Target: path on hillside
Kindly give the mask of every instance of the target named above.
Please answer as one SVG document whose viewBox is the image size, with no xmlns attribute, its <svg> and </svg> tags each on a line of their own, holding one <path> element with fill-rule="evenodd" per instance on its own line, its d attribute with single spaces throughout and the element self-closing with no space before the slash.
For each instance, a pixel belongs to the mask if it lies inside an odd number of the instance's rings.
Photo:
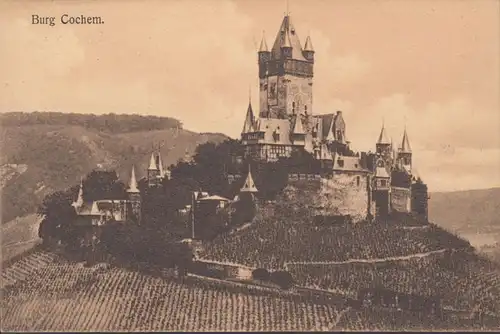
<svg viewBox="0 0 500 334">
<path fill-rule="evenodd" d="M 407 260 L 415 258 L 421 258 L 426 257 L 431 255 L 445 252 L 448 249 L 442 249 L 438 250 L 422 253 L 417 253 L 404 256 L 399 256 L 382 258 L 368 259 L 352 259 L 344 261 L 329 261 L 307 262 L 284 262 L 285 270 L 288 265 L 339 265 L 351 263 L 376 263 L 392 261 L 403 260 Z"/>
</svg>

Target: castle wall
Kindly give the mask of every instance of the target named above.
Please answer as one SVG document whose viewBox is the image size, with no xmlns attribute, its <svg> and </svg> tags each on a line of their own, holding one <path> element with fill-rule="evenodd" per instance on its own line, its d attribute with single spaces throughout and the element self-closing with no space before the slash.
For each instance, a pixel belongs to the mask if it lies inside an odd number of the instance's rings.
<svg viewBox="0 0 500 334">
<path fill-rule="evenodd" d="M 391 187 L 391 210 L 399 212 L 404 212 L 408 213 L 411 212 L 411 190 L 408 188 L 395 187 Z"/>
<path fill-rule="evenodd" d="M 329 178 L 322 178 L 318 195 L 315 200 L 316 204 L 315 214 L 320 215 L 350 215 L 354 222 L 360 221 L 366 219 L 369 207 L 368 179 L 366 175 L 352 174 L 340 173 L 342 174 L 335 174 Z M 372 201 L 370 208 L 373 214 L 376 205 Z"/>
</svg>

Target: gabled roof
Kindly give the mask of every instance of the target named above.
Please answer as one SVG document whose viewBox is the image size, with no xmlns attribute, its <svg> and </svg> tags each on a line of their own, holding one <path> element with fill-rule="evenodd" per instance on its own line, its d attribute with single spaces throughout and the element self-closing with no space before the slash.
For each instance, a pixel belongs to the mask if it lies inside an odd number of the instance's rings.
<svg viewBox="0 0 500 334">
<path fill-rule="evenodd" d="M 292 23 L 289 15 L 286 15 L 283 20 L 277 35 L 271 51 L 273 59 L 281 59 L 281 47 L 288 44 L 292 49 L 292 59 L 307 61 L 303 56 L 301 44 L 297 34 L 294 27 Z"/>
<path fill-rule="evenodd" d="M 390 177 L 388 173 L 387 174 L 387 169 L 384 167 L 376 167 L 375 173 L 375 177 L 384 178 L 388 178 Z"/>
<path fill-rule="evenodd" d="M 305 134 L 306 132 L 304 130 L 301 118 L 298 114 L 295 118 L 295 123 L 293 129 L 293 134 Z"/>
<path fill-rule="evenodd" d="M 250 193 L 254 192 L 258 192 L 253 179 L 250 168 L 249 169 L 247 176 L 247 177 L 243 186 L 240 190 L 240 192 L 250 192 Z"/>
<path fill-rule="evenodd" d="M 362 167 L 361 158 L 356 156 L 343 156 L 338 153 L 335 153 L 333 157 L 334 162 L 333 165 L 333 170 L 340 171 L 349 171 L 368 172 L 368 170 Z M 338 161 L 343 161 L 343 163 L 342 164 Z"/>
</svg>

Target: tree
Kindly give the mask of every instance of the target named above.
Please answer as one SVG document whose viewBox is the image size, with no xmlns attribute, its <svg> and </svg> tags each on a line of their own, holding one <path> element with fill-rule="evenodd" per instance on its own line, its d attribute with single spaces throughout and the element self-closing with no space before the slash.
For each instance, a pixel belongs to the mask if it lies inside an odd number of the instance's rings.
<svg viewBox="0 0 500 334">
<path fill-rule="evenodd" d="M 279 286 L 283 289 L 288 289 L 292 287 L 294 282 L 292 275 L 288 272 L 284 271 L 277 271 L 272 273 L 271 274 L 271 278 L 270 276 L 271 281 Z"/>
<path fill-rule="evenodd" d="M 65 191 L 58 191 L 48 195 L 43 199 L 42 203 L 38 209 L 37 214 L 43 217 L 39 229 L 39 237 L 43 239 L 45 243 L 50 240 L 69 242 L 70 232 L 70 224 L 75 220 L 76 216 L 75 210 L 71 205 L 74 199 L 73 194 L 76 194 L 76 190 L 74 186 L 73 188 Z"/>
<path fill-rule="evenodd" d="M 252 278 L 256 280 L 267 281 L 270 279 L 270 274 L 267 269 L 262 268 L 258 268 L 252 271 Z"/>
</svg>

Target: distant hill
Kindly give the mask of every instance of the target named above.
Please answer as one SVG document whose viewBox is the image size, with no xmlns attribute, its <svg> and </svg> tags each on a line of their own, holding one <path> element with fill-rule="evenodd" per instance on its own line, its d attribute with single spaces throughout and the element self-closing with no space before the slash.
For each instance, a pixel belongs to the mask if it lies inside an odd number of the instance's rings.
<svg viewBox="0 0 500 334">
<path fill-rule="evenodd" d="M 187 153 L 191 155 L 199 144 L 210 141 L 220 142 L 226 139 L 226 135 L 206 133 L 201 134 L 182 129 L 182 125 L 179 121 L 169 118 L 132 115 L 105 115 L 101 116 L 57 113 L 8 113 L 0 115 L 2 124 L 1 133 L 0 182 L 2 189 L 2 223 L 6 222 L 18 217 L 33 213 L 43 197 L 48 193 L 65 188 L 78 183 L 81 177 L 96 168 L 115 169 L 123 181 L 128 181 L 131 165 L 135 165 L 137 176 L 144 177 L 153 145 L 162 144 L 161 153 L 166 166 L 175 163 Z"/>
<path fill-rule="evenodd" d="M 449 230 L 451 230 L 468 239 L 473 245 L 478 247 L 488 244 L 492 244 L 500 240 L 500 188 L 448 192 L 438 192 L 430 194 L 429 207 L 429 216 L 430 220 Z"/>
</svg>

